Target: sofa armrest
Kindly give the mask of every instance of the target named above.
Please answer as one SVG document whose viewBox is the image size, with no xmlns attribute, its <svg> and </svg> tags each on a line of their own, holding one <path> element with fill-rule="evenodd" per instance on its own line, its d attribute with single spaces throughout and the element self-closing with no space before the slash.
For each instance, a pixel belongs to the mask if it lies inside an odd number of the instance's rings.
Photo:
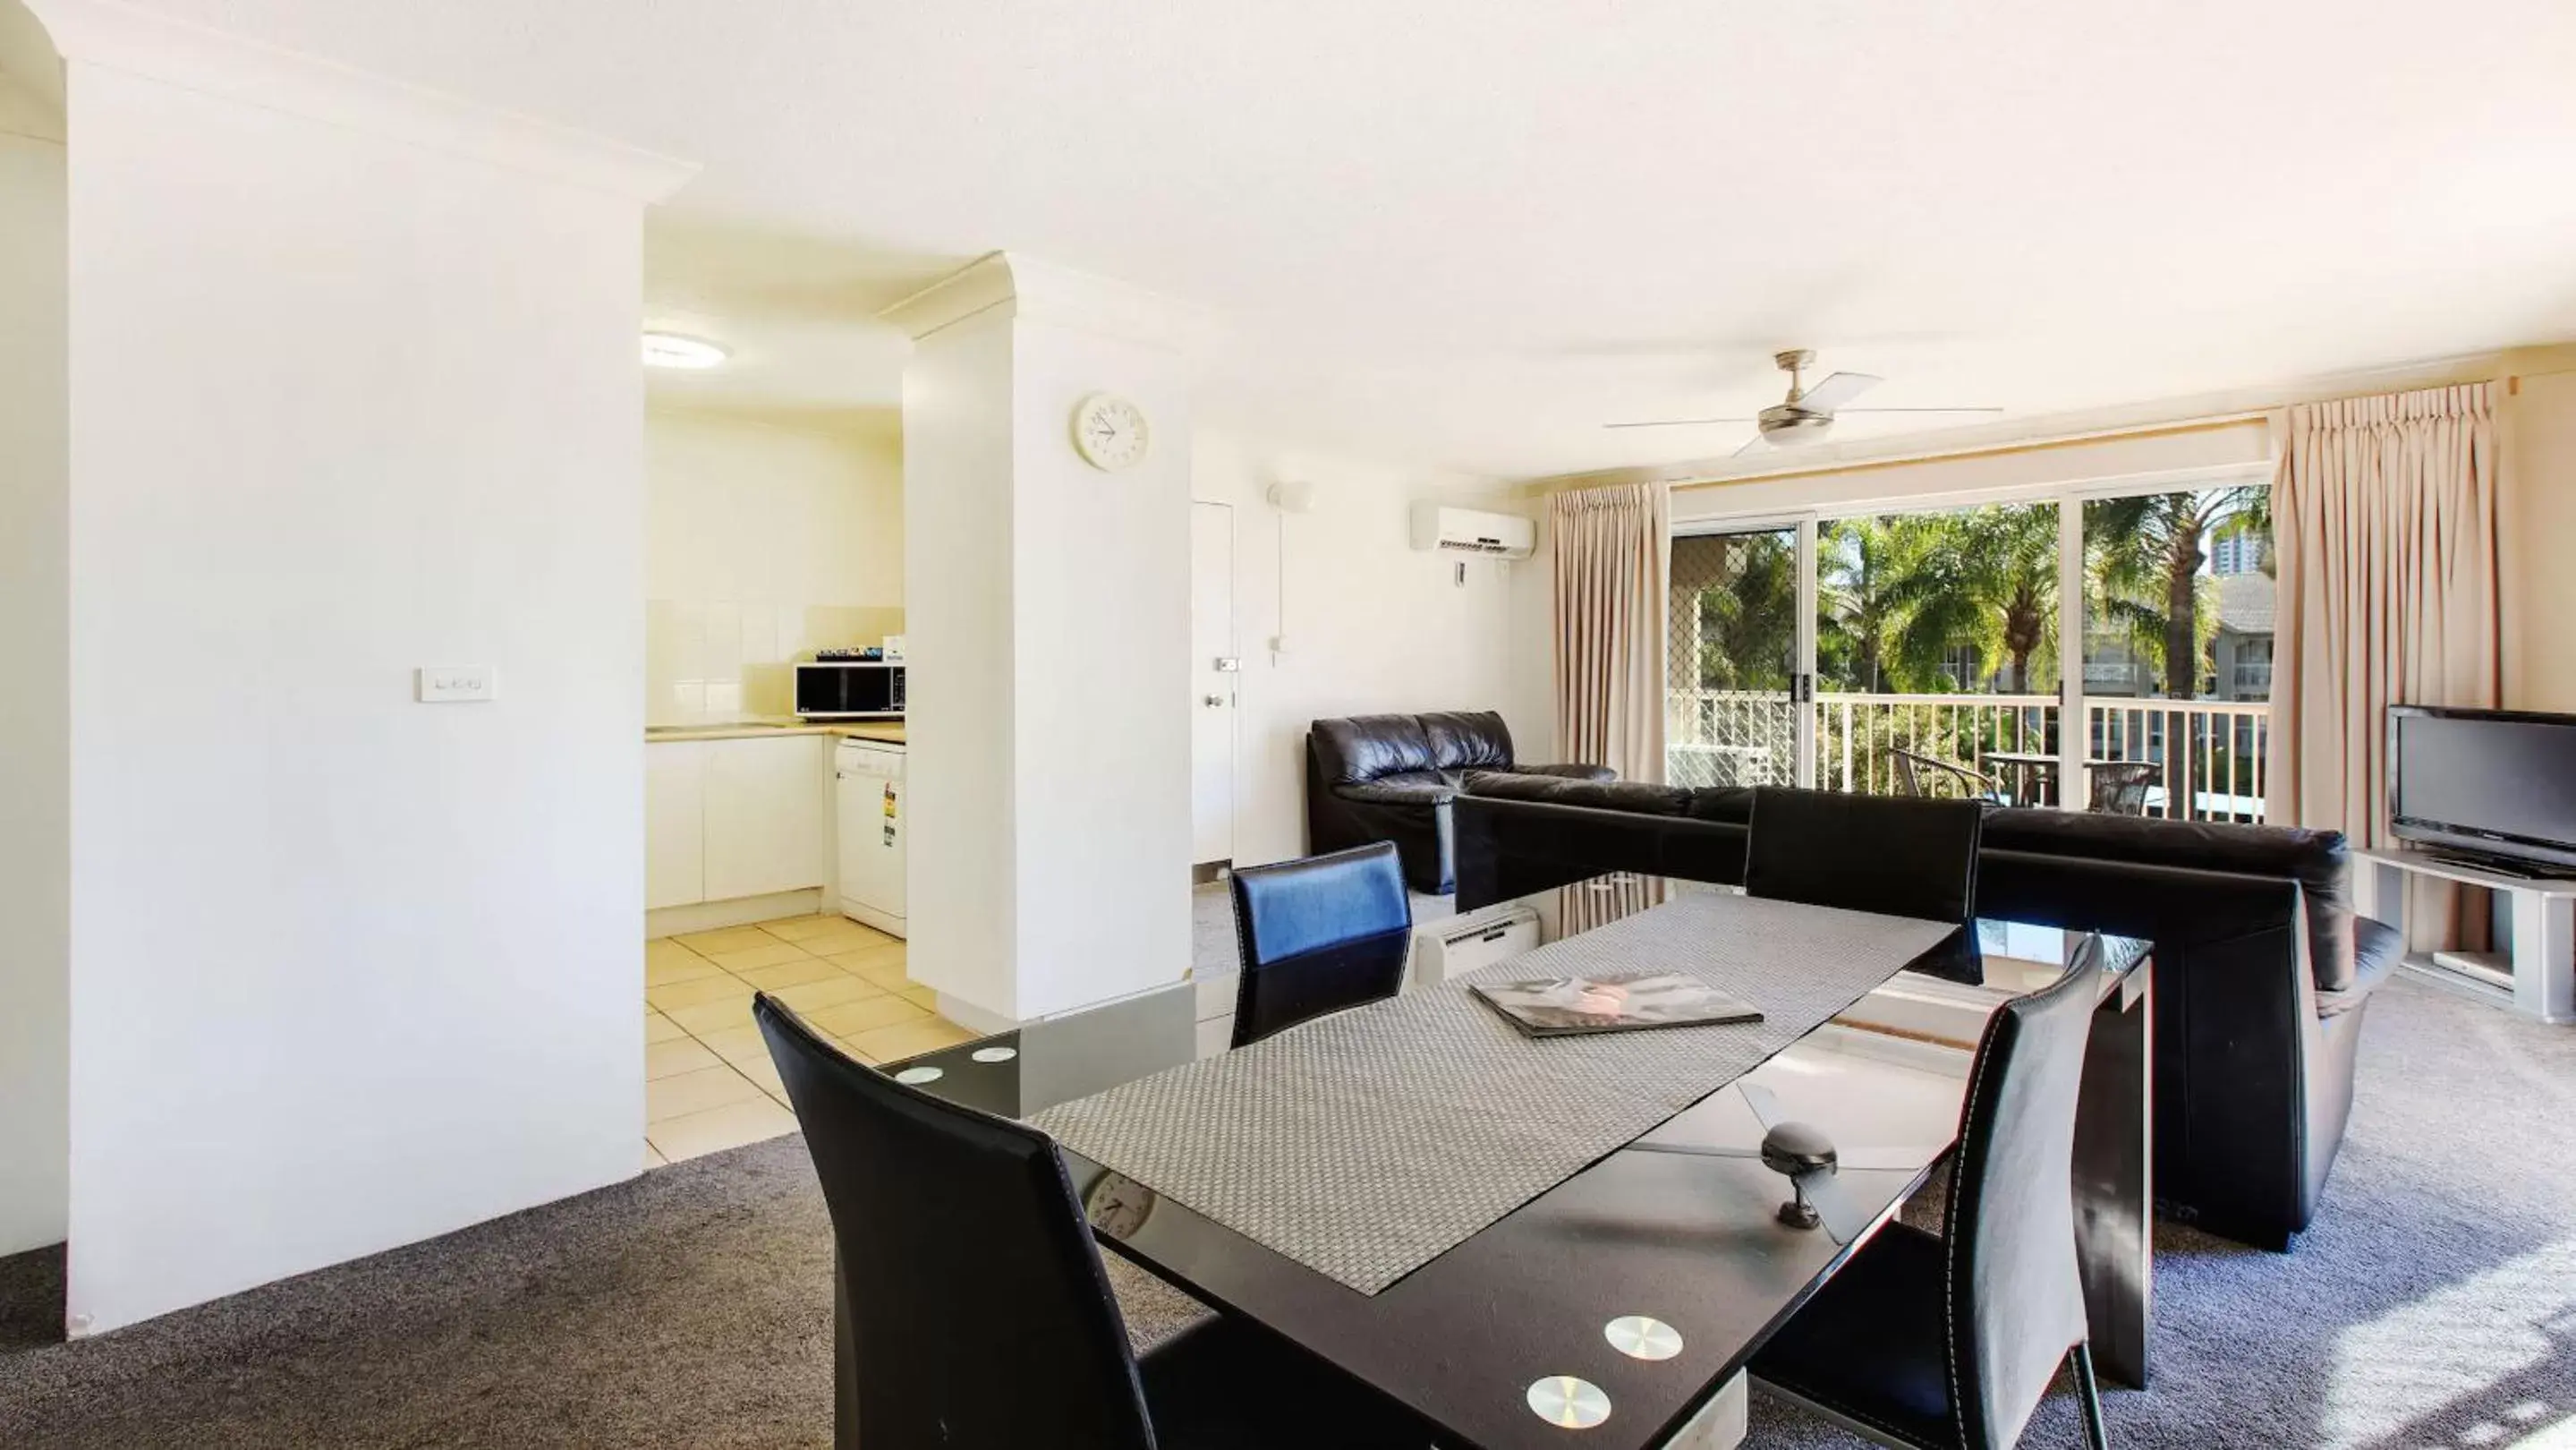
<svg viewBox="0 0 2576 1450">
<path fill-rule="evenodd" d="M 2315 994 L 2317 1015 L 2322 1019 L 2339 1016 L 2357 1009 L 2391 975 L 2403 953 L 2403 939 L 2395 929 L 2373 919 L 2357 917 L 2352 922 L 2352 937 L 2355 953 L 2355 971 L 2351 986 L 2336 990 L 2318 989 Z"/>
<path fill-rule="evenodd" d="M 1343 800 L 1361 804 L 1429 808 L 1445 805 L 1459 794 L 1456 788 L 1443 785 L 1407 783 L 1352 782 L 1331 786 L 1332 794 Z"/>
<path fill-rule="evenodd" d="M 1609 767 L 1591 764 L 1564 763 L 1560 764 L 1516 764 L 1509 768 L 1511 773 L 1548 776 L 1596 782 L 1609 782 L 1618 780 L 1618 773 Z"/>
</svg>

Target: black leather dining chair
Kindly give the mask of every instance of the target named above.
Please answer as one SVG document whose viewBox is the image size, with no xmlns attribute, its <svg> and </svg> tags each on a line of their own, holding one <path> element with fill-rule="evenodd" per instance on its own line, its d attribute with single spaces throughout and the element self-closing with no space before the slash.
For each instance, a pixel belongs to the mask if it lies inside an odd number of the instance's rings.
<svg viewBox="0 0 2576 1450">
<path fill-rule="evenodd" d="M 1989 1020 L 1974 1058 L 1940 1237 L 1894 1222 L 1865 1244 L 1755 1356 L 1750 1371 L 1766 1388 L 1875 1441 L 1924 1450 L 1998 1450 L 2016 1444 L 2060 1365 L 2071 1358 L 2089 1446 L 2107 1450 L 2076 1252 L 2072 1176 L 2076 1107 L 2097 982 L 2088 952 L 2051 987 L 2004 1004 Z"/>
<path fill-rule="evenodd" d="M 1883 796 L 1773 787 L 1755 789 L 1749 822 L 1743 883 L 1746 894 L 1813 905 L 1964 924 L 1971 920 L 1984 807 L 1976 801 Z"/>
<path fill-rule="evenodd" d="M 1396 995 L 1403 983 L 1411 932 L 1410 904 L 1396 846 L 1381 842 L 1334 853 L 1235 871 L 1231 879 L 1241 969 L 1231 1046 L 1241 1047 L 1316 1016 Z"/>
<path fill-rule="evenodd" d="M 1136 1357 L 1066 1165 L 1044 1132 L 927 1095 L 837 1051 L 787 1008 L 761 993 L 753 1011 L 796 1113 L 832 1219 L 842 1329 L 836 1447 L 938 1446 L 945 1450 L 1187 1450 L 1217 1446 L 1267 1450 L 1340 1443 L 1421 1450 L 1431 1437 L 1375 1394 L 1252 1325 L 1213 1317 Z"/>
</svg>

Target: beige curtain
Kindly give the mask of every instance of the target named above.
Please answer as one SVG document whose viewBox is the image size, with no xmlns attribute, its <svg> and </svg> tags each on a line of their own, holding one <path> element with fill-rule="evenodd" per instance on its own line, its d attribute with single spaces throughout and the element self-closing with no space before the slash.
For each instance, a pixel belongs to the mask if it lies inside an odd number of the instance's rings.
<svg viewBox="0 0 2576 1450">
<path fill-rule="evenodd" d="M 1611 766 L 1624 780 L 1664 780 L 1665 583 L 1669 565 L 1669 511 L 1667 489 L 1661 484 L 1637 484 L 1558 493 L 1549 505 L 1554 579 L 1553 599 L 1555 727 L 1559 759 Z"/>
<path fill-rule="evenodd" d="M 2281 447 L 2273 501 L 2279 588 L 2267 814 L 2274 822 L 2341 829 L 2359 846 L 2387 844 L 2387 707 L 2398 703 L 2492 707 L 2500 692 L 2497 461 L 2492 385 L 2483 383 L 2293 407 L 2274 421 Z M 2409 915 L 2436 936 L 2451 928 L 2448 892 Z"/>
</svg>

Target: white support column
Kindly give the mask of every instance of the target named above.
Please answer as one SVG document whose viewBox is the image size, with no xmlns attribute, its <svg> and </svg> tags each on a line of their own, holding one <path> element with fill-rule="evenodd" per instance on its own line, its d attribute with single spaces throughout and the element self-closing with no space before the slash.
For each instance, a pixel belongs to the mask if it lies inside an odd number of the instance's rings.
<svg viewBox="0 0 2576 1450">
<path fill-rule="evenodd" d="M 1050 1016 L 1180 981 L 1189 966 L 1190 805 L 1189 526 L 1191 430 L 1183 329 L 1168 303 L 1110 283 L 996 253 L 886 313 L 917 339 L 905 386 L 911 973 L 982 1024 Z M 1150 442 L 1141 461 L 1113 472 L 1090 466 L 1072 447 L 1071 413 L 1094 392 L 1130 400 L 1146 416 Z"/>
</svg>

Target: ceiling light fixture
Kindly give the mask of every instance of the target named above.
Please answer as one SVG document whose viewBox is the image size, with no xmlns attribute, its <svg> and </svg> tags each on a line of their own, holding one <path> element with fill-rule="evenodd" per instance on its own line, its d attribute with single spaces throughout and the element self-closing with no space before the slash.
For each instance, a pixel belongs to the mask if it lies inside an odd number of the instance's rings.
<svg viewBox="0 0 2576 1450">
<path fill-rule="evenodd" d="M 711 341 L 673 333 L 646 331 L 642 337 L 642 362 L 648 366 L 680 369 L 699 370 L 717 367 L 730 356 L 727 349 Z"/>
</svg>

